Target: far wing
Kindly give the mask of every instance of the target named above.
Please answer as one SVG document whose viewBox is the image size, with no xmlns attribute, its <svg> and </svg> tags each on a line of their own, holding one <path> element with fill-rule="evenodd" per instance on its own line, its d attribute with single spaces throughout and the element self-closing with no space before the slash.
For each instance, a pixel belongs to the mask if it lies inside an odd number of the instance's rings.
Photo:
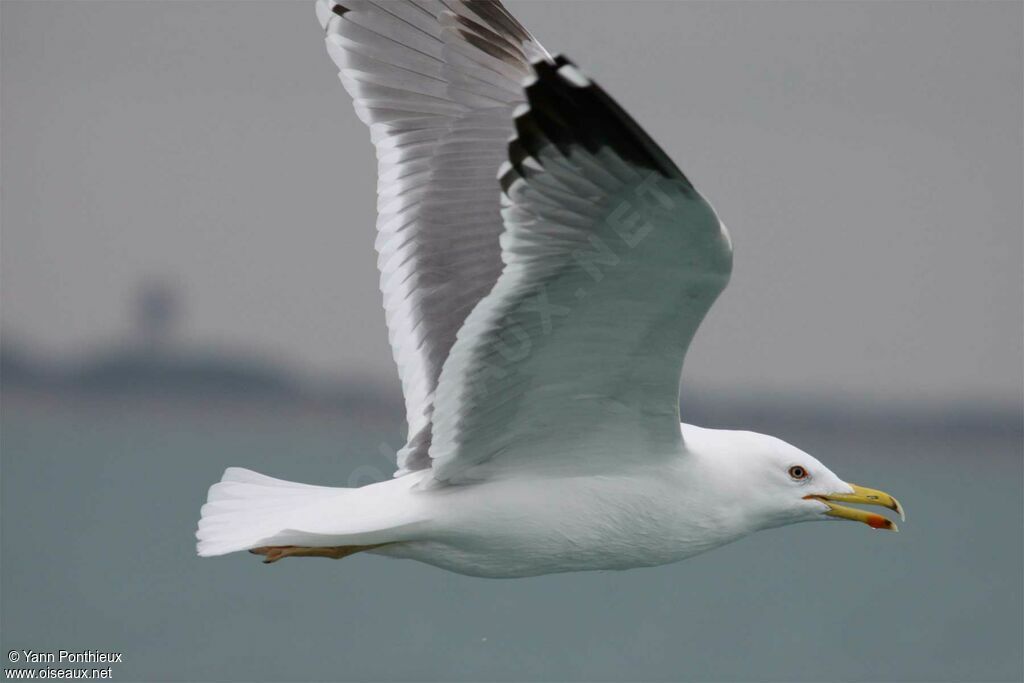
<svg viewBox="0 0 1024 683">
<path fill-rule="evenodd" d="M 443 368 L 435 396 L 431 455 L 436 480 L 455 482 L 485 477 L 495 468 L 601 468 L 676 451 L 680 440 L 678 392 L 684 354 L 702 319 L 727 283 L 731 268 L 731 244 L 714 211 L 666 155 L 616 103 L 565 59 L 535 62 L 536 80 L 525 89 L 529 107 L 515 118 L 516 133 L 501 180 L 504 189 L 502 255 L 505 267 L 493 290 L 469 315 Z"/>
<path fill-rule="evenodd" d="M 479 300 L 491 290 L 501 270 L 499 237 L 502 227 L 497 170 L 506 157 L 507 140 L 513 132 L 512 109 L 523 101 L 522 81 L 530 75 L 529 60 L 547 54 L 497 0 L 317 0 L 317 15 L 326 32 L 326 45 L 361 120 L 369 126 L 378 157 L 378 264 L 391 345 L 405 394 L 409 441 L 399 454 L 399 474 L 431 466 L 426 452 L 430 443 L 433 397 L 440 372 L 460 325 Z"/>
</svg>

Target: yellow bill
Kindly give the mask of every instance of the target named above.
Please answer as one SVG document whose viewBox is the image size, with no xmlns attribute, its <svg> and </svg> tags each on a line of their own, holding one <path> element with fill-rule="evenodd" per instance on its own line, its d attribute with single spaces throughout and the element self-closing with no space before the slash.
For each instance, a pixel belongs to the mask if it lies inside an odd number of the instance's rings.
<svg viewBox="0 0 1024 683">
<path fill-rule="evenodd" d="M 829 516 L 861 522 L 875 529 L 880 529 L 898 532 L 898 527 L 894 522 L 881 515 L 863 510 L 835 504 L 841 502 L 885 507 L 894 511 L 900 516 L 901 520 L 906 520 L 902 505 L 891 495 L 881 491 L 850 484 L 854 492 L 846 494 L 811 495 L 804 498 L 818 500 L 828 505 L 829 509 L 825 514 Z"/>
</svg>

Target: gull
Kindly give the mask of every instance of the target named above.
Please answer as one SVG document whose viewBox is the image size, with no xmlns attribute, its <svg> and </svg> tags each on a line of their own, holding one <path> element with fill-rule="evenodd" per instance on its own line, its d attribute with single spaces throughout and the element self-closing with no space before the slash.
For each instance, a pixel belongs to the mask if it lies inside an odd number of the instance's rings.
<svg viewBox="0 0 1024 683">
<path fill-rule="evenodd" d="M 247 550 L 272 563 L 288 556 L 341 558 L 360 552 L 411 559 L 467 575 L 500 578 L 586 570 L 616 570 L 673 563 L 765 529 L 815 520 L 854 520 L 876 529 L 898 530 L 890 518 L 842 503 L 882 506 L 904 516 L 900 504 L 888 493 L 847 483 L 812 456 L 777 438 L 747 431 L 715 430 L 680 423 L 679 394 L 683 359 L 698 326 L 729 280 L 732 264 L 732 240 L 713 209 L 671 159 L 609 95 L 564 56 L 553 56 L 496 0 L 317 0 L 316 9 L 330 53 L 361 120 L 368 125 L 378 158 L 377 251 L 386 320 L 404 394 L 409 432 L 393 479 L 357 488 L 314 487 L 231 467 L 209 490 L 197 531 L 199 556 L 213 556 Z"/>
</svg>

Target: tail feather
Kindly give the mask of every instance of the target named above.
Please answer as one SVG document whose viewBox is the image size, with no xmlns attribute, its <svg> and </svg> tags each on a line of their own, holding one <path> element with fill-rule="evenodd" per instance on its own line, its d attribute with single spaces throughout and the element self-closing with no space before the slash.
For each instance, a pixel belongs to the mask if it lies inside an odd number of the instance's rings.
<svg viewBox="0 0 1024 683">
<path fill-rule="evenodd" d="M 274 478 L 245 469 L 233 467 L 226 470 L 221 480 L 210 488 L 206 504 L 202 508 L 196 536 L 198 540 L 197 551 L 200 556 L 214 556 L 265 546 L 293 545 L 316 546 L 365 545 L 399 540 L 398 531 L 413 521 L 410 508 L 392 499 L 391 492 L 398 493 L 395 480 L 357 489 L 338 488 L 303 484 Z"/>
<path fill-rule="evenodd" d="M 210 488 L 206 503 L 202 508 L 196 536 L 198 540 L 197 551 L 200 556 L 220 555 L 263 545 L 271 545 L 270 540 L 290 525 L 302 524 L 302 519 L 328 500 L 335 500 L 344 495 L 344 489 L 308 485 L 277 479 L 245 469 L 232 467 L 226 470 L 221 480 Z"/>
</svg>

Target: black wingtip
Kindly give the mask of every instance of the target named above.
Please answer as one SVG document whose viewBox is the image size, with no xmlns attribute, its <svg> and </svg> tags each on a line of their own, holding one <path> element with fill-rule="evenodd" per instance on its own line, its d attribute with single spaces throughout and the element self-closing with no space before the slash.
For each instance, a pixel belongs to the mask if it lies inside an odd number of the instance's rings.
<svg viewBox="0 0 1024 683">
<path fill-rule="evenodd" d="M 604 148 L 611 148 L 616 154 L 632 163 L 660 173 L 665 176 L 678 178 L 688 185 L 688 181 L 679 169 L 650 137 L 614 99 L 588 77 L 573 77 L 562 69 L 567 66 L 578 71 L 576 66 L 566 55 L 558 54 L 551 58 L 533 61 L 535 79 L 525 87 L 528 109 L 515 118 L 516 137 L 510 147 L 510 160 L 518 176 L 526 177 L 522 165 L 523 150 L 535 158 L 545 145 L 554 145 L 565 155 L 571 154 L 572 146 L 581 146 L 593 154 Z"/>
</svg>

